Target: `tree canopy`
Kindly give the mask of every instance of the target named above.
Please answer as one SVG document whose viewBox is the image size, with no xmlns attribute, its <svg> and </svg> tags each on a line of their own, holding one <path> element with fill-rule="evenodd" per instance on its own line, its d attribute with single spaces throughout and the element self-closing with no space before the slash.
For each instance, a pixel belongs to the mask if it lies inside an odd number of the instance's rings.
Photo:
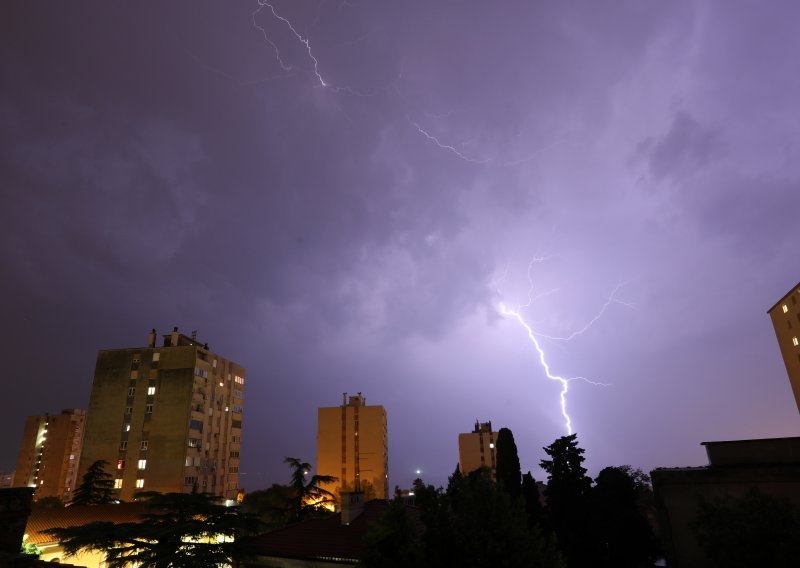
<svg viewBox="0 0 800 568">
<path fill-rule="evenodd" d="M 111 503 L 114 499 L 113 476 L 105 471 L 108 462 L 104 460 L 98 460 L 91 464 L 82 478 L 82 482 L 73 493 L 70 505 L 94 505 L 107 503 Z"/>
<path fill-rule="evenodd" d="M 155 568 L 210 568 L 232 563 L 243 555 L 240 537 L 256 533 L 262 525 L 253 515 L 243 513 L 238 506 L 229 507 L 219 504 L 220 498 L 204 493 L 141 493 L 136 496 L 146 500 L 147 512 L 140 516 L 142 521 L 116 524 L 109 522 L 95 522 L 80 526 L 50 529 L 46 532 L 56 537 L 68 555 L 74 555 L 83 549 L 104 552 L 108 568 L 123 568 L 130 565 L 140 565 Z"/>
<path fill-rule="evenodd" d="M 498 433 L 496 448 L 497 455 L 496 460 L 496 476 L 498 481 L 508 493 L 513 501 L 520 497 L 521 493 L 521 471 L 517 448 L 511 430 L 507 428 L 501 428 Z"/>
</svg>

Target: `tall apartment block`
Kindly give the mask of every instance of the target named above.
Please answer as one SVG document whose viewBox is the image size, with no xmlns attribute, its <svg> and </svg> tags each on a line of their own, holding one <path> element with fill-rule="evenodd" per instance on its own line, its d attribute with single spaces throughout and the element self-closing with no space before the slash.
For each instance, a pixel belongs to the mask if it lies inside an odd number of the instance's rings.
<svg viewBox="0 0 800 568">
<path fill-rule="evenodd" d="M 800 283 L 797 284 L 772 307 L 768 311 L 771 318 L 781 352 L 793 391 L 797 406 L 800 411 Z"/>
<path fill-rule="evenodd" d="M 56 415 L 31 416 L 27 417 L 24 428 L 13 483 L 13 487 L 35 487 L 34 501 L 47 497 L 55 497 L 67 504 L 71 499 L 73 490 L 80 480 L 76 477 L 84 430 L 86 411 L 79 409 L 67 409 Z"/>
<path fill-rule="evenodd" d="M 496 454 L 495 443 L 498 434 L 492 431 L 491 421 L 484 423 L 476 422 L 472 433 L 460 433 L 458 438 L 459 452 L 459 466 L 462 473 L 468 473 L 483 467 L 487 467 L 491 469 L 493 480 L 496 476 Z"/>
<path fill-rule="evenodd" d="M 323 488 L 336 494 L 342 491 L 363 491 L 367 498 L 387 499 L 389 495 L 387 413 L 383 406 L 367 406 L 365 398 L 360 394 L 348 397 L 344 392 L 341 406 L 318 408 L 317 471 L 319 475 L 330 475 L 339 479 L 336 483 L 323 485 Z"/>
<path fill-rule="evenodd" d="M 137 491 L 189 492 L 194 489 L 234 500 L 239 492 L 239 471 L 245 380 L 245 368 L 210 351 L 207 344 L 197 342 L 194 332 L 191 337 L 179 333 L 175 327 L 172 332 L 163 336 L 163 345 L 157 346 L 157 332 L 152 329 L 144 347 L 102 350 L 98 353 L 89 406 L 80 469 L 81 475 L 97 460 L 107 460 L 120 500 L 132 500 Z"/>
</svg>

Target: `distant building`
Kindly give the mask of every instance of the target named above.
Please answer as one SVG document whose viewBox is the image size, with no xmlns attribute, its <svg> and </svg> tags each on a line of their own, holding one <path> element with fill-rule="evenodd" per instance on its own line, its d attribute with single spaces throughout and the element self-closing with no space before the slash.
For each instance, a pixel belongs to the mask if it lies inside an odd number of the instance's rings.
<svg viewBox="0 0 800 568">
<path fill-rule="evenodd" d="M 668 566 L 697 568 L 713 565 L 705 556 L 697 540 L 693 525 L 698 509 L 699 499 L 720 496 L 741 497 L 751 490 L 756 489 L 765 494 L 787 499 L 800 507 L 800 437 L 731 441 L 704 442 L 710 465 L 703 467 L 671 468 L 660 468 L 653 470 L 651 474 L 662 542 Z"/>
<path fill-rule="evenodd" d="M 192 336 L 182 335 L 175 327 L 172 333 L 164 335 L 163 346 L 156 346 L 156 331 L 152 330 L 144 347 L 102 350 L 98 354 L 86 423 L 86 429 L 80 467 L 81 475 L 97 460 L 108 461 L 120 499 L 129 501 L 137 491 L 188 492 L 194 489 L 235 500 L 239 489 L 239 472 L 245 375 L 243 367 L 214 353 Z"/>
<path fill-rule="evenodd" d="M 318 409 L 317 464 L 317 473 L 323 475 L 331 475 L 339 479 L 336 483 L 324 485 L 323 488 L 334 493 L 345 491 L 364 491 L 366 499 L 389 499 L 387 413 L 383 406 L 367 406 L 365 399 L 361 394 L 349 397 L 344 393 L 341 407 L 323 407 Z"/>
<path fill-rule="evenodd" d="M 15 472 L 13 471 L 11 472 L 0 472 L 0 489 L 10 488 L 13 487 L 13 484 Z"/>
<path fill-rule="evenodd" d="M 86 411 L 79 409 L 67 409 L 56 415 L 29 416 L 26 420 L 21 441 L 13 483 L 13 487 L 35 487 L 34 501 L 47 497 L 55 497 L 66 503 L 71 500 L 73 490 L 80 480 L 76 477 L 85 425 Z"/>
<path fill-rule="evenodd" d="M 492 431 L 491 421 L 482 424 L 476 420 L 473 432 L 459 434 L 458 440 L 459 450 L 459 465 L 461 472 L 465 474 L 483 467 L 488 467 L 492 474 L 492 479 L 496 479 L 496 450 L 495 445 L 498 433 Z"/>
<path fill-rule="evenodd" d="M 800 411 L 800 283 L 795 286 L 772 307 L 767 311 L 770 315 L 798 408 Z"/>
</svg>

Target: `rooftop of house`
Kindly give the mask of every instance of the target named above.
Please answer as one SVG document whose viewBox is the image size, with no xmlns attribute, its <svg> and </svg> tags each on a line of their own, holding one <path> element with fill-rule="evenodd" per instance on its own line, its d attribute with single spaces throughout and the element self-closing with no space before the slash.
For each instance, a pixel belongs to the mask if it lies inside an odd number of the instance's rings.
<svg viewBox="0 0 800 568">
<path fill-rule="evenodd" d="M 26 542 L 36 544 L 42 544 L 54 541 L 53 537 L 43 532 L 49 529 L 54 528 L 78 526 L 94 522 L 111 522 L 115 524 L 140 521 L 140 515 L 145 512 L 145 503 L 141 502 L 127 503 L 47 508 L 33 508 L 28 519 L 25 532 L 28 536 Z"/>
</svg>

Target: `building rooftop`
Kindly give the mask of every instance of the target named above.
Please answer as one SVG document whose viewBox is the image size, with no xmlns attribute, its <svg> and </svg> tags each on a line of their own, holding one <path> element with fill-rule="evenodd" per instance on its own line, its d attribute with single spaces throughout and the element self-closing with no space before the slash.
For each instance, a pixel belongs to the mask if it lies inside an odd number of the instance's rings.
<svg viewBox="0 0 800 568">
<path fill-rule="evenodd" d="M 787 298 L 796 291 L 800 292 L 800 282 L 799 282 L 794 286 L 782 297 L 771 307 L 767 310 L 767 314 L 771 312 Z"/>
<path fill-rule="evenodd" d="M 311 519 L 290 525 L 250 539 L 249 549 L 257 555 L 287 558 L 325 560 L 333 562 L 354 562 L 360 557 L 363 549 L 363 538 L 369 526 L 378 520 L 389 506 L 388 501 L 382 500 L 372 500 L 364 504 L 363 512 L 348 524 L 341 524 L 341 514 L 333 514 L 325 518 Z M 422 527 L 418 512 L 415 507 L 407 506 L 416 519 L 421 531 Z"/>
<path fill-rule="evenodd" d="M 111 522 L 115 524 L 141 521 L 140 517 L 145 511 L 146 504 L 142 502 L 129 503 L 45 508 L 33 508 L 28 519 L 25 532 L 28 536 L 27 542 L 37 544 L 53 542 L 53 537 L 43 532 L 49 529 L 56 528 L 78 526 L 93 522 Z"/>
</svg>

